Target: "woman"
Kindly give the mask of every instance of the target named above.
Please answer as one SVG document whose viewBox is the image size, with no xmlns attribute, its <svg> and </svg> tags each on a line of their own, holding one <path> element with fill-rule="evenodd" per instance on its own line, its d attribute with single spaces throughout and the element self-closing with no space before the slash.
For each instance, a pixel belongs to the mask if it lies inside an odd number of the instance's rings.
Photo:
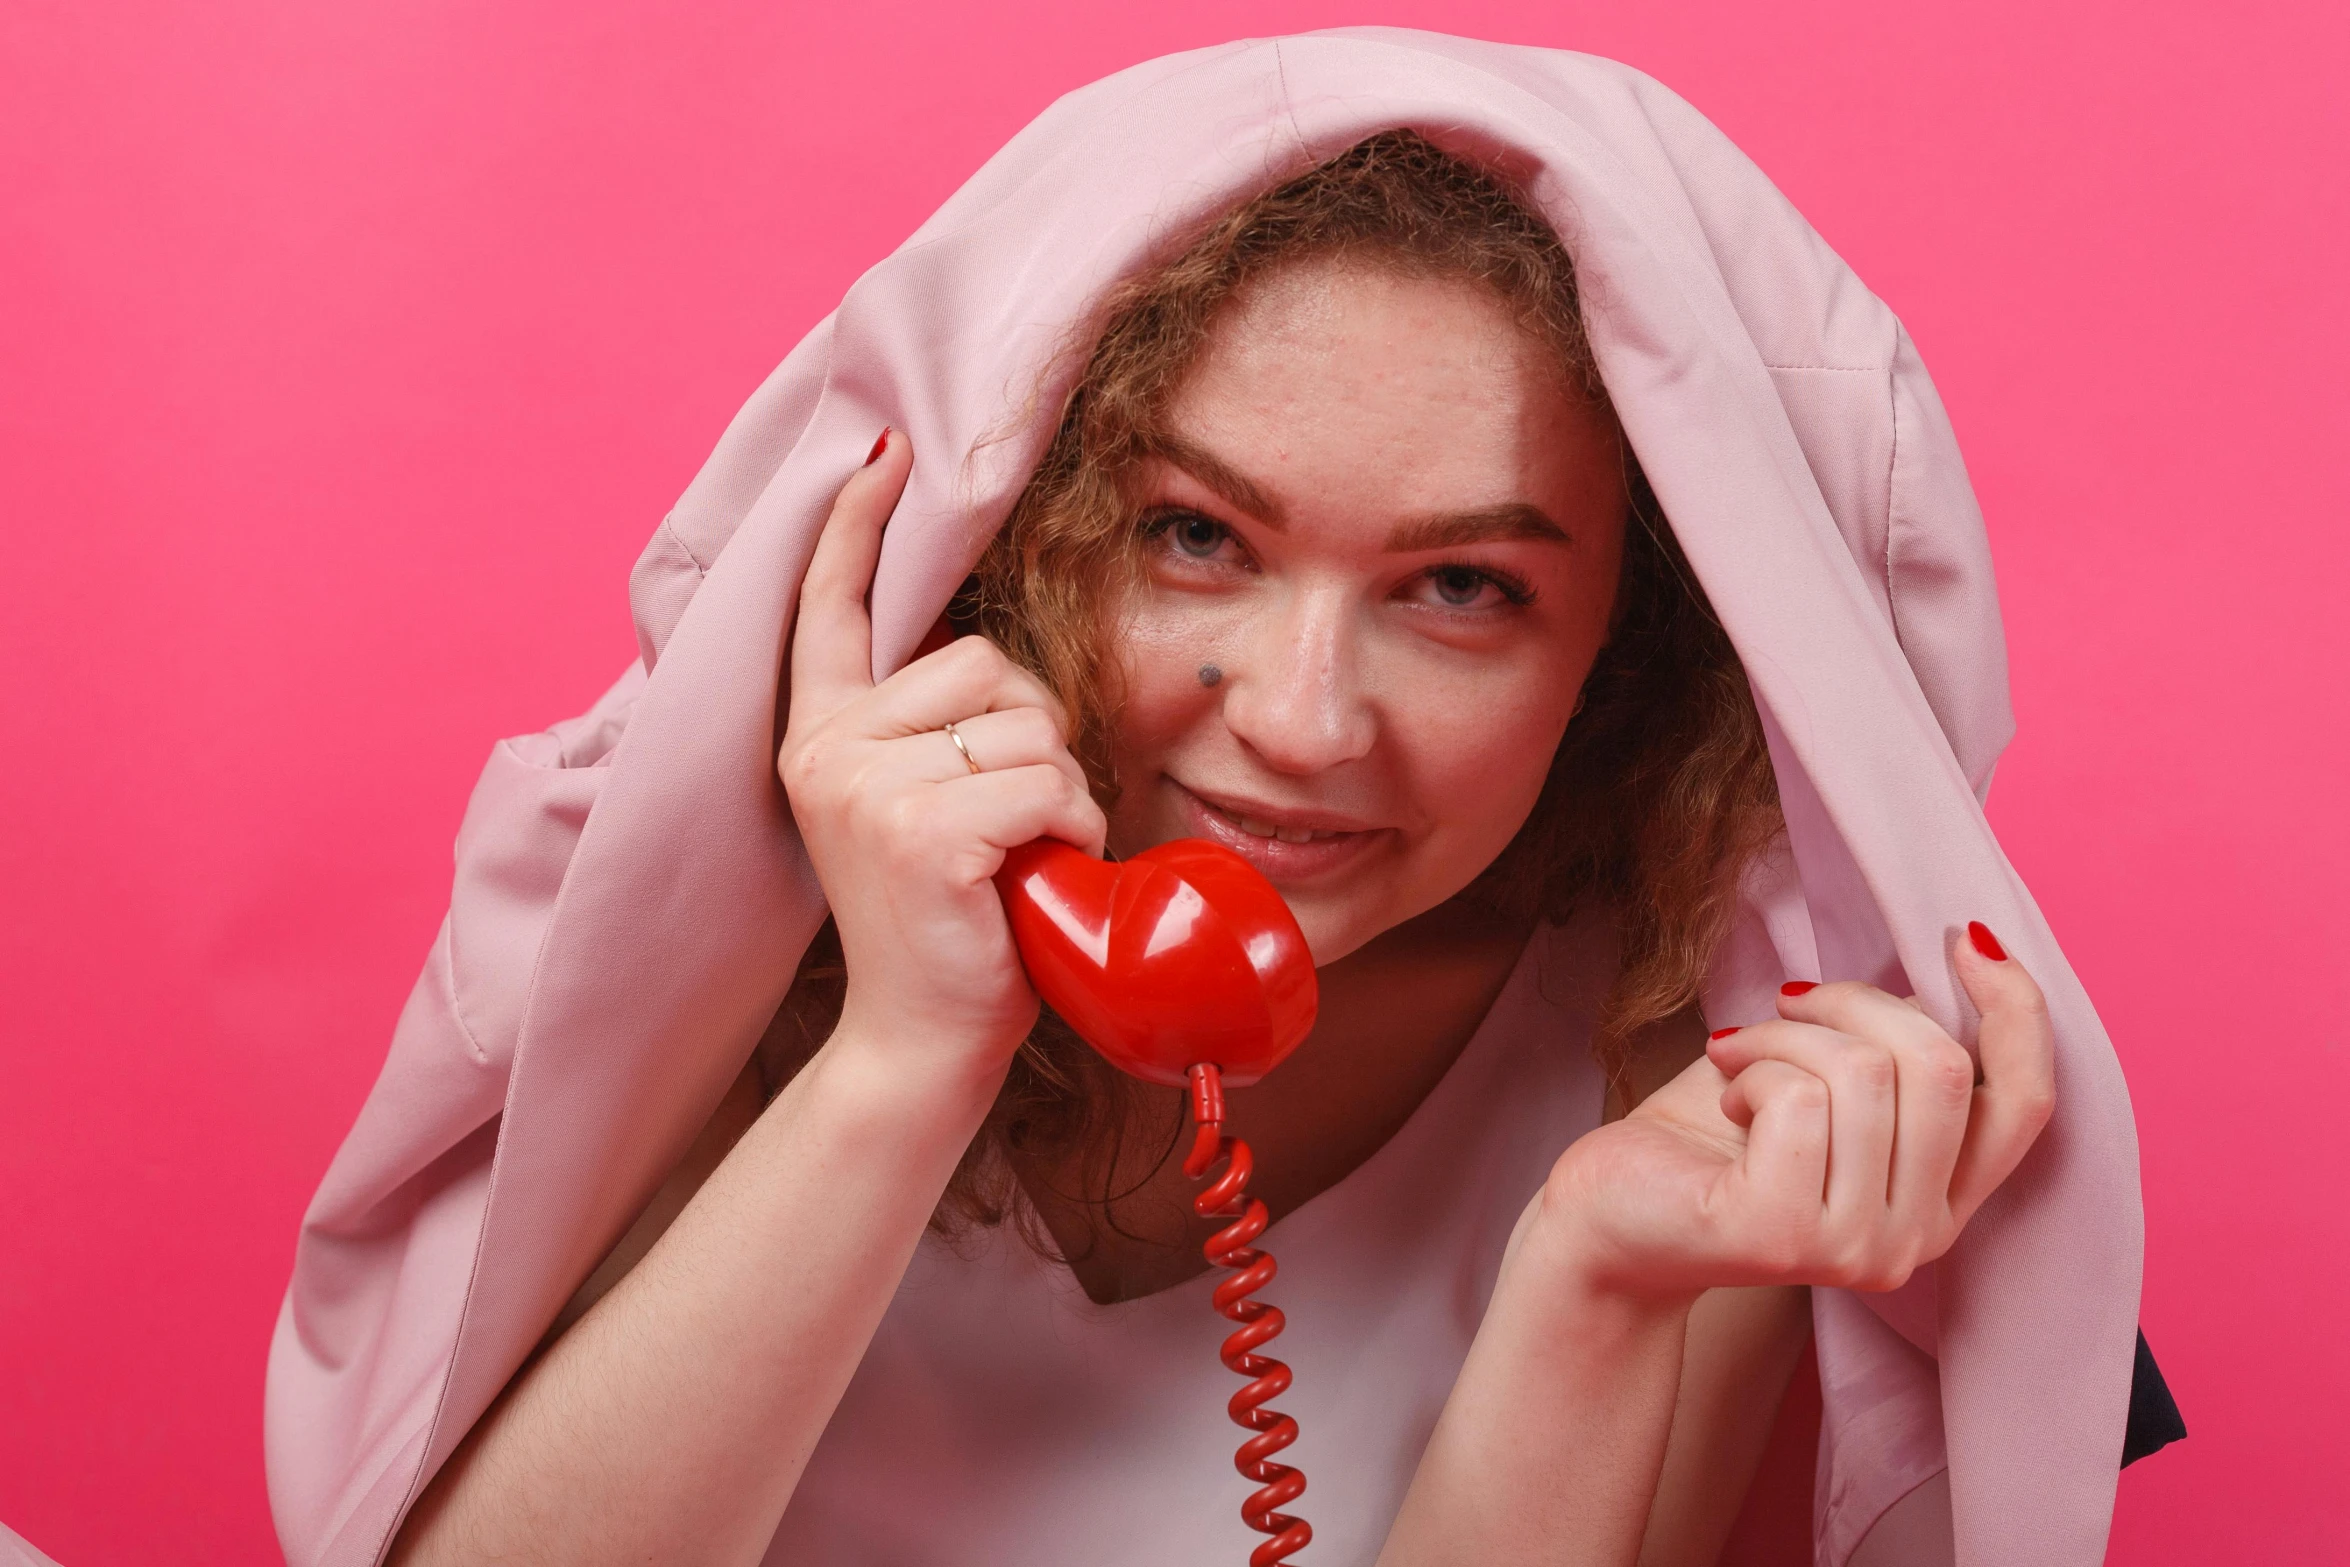
<svg viewBox="0 0 2350 1567">
<path fill-rule="evenodd" d="M 2126 1394 L 2137 1257 L 2133 1148 L 2110 1054 L 1975 807 L 2007 721 L 1981 538 L 1937 405 L 1899 330 L 1709 127 L 1651 83 L 1599 62 L 1388 33 L 1211 50 L 1129 72 L 1057 106 L 872 275 L 761 392 L 638 569 L 647 670 L 538 750 L 558 779 L 485 777 L 471 901 L 465 883 L 385 1079 L 316 1208 L 273 1364 L 272 1483 L 296 1560 L 469 1560 L 1200 1559 L 1247 1545 L 1215 1487 L 1213 1333 L 1163 1096 L 1117 1082 L 1037 1018 L 988 880 L 1005 848 L 1045 834 L 1121 855 L 1178 835 L 1223 838 L 1282 886 L 1323 969 L 1324 1017 L 1298 1059 L 1235 1103 L 1276 1216 L 1310 1516 L 1332 1560 L 1709 1561 L 1733 1515 L 1810 1316 L 1817 1317 L 1829 1427 L 1818 1534 L 1825 1559 L 2086 1561 L 2100 1548 Z M 1931 1272 L 2041 1133 L 2061 1074 L 2063 1109 L 2020 1180 Z M 894 426 L 834 496 L 855 416 Z M 838 940 L 791 966 L 829 905 Z"/>
</svg>

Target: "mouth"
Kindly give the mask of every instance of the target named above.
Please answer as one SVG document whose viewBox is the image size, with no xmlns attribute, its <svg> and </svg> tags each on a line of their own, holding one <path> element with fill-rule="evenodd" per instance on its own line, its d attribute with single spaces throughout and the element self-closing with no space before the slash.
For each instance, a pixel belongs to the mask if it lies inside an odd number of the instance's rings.
<svg viewBox="0 0 2350 1567">
<path fill-rule="evenodd" d="M 1262 803 L 1199 793 L 1168 777 L 1167 782 L 1192 835 L 1222 844 L 1240 854 L 1276 884 L 1295 884 L 1325 877 L 1350 864 L 1391 836 L 1391 830 L 1332 813 L 1272 808 Z"/>
</svg>

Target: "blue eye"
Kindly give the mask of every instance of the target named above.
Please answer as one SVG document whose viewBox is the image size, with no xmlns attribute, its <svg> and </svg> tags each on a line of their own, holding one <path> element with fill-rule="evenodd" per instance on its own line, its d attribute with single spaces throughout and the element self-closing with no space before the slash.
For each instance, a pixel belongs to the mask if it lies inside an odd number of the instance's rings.
<svg viewBox="0 0 2350 1567">
<path fill-rule="evenodd" d="M 1146 517 L 1143 525 L 1146 536 L 1157 545 L 1189 561 L 1232 564 L 1229 554 L 1239 546 L 1229 527 L 1212 518 L 1193 511 L 1172 509 Z"/>
<path fill-rule="evenodd" d="M 1425 586 L 1417 591 L 1421 602 L 1443 610 L 1478 613 L 1497 611 L 1507 606 L 1523 606 L 1532 602 L 1535 595 L 1531 585 L 1515 574 L 1496 567 L 1449 563 L 1428 568 L 1416 579 Z"/>
<path fill-rule="evenodd" d="M 1201 559 L 1212 558 L 1226 538 L 1226 529 L 1220 524 L 1199 514 L 1179 514 L 1169 519 L 1167 532 L 1177 548 L 1187 555 Z"/>
<path fill-rule="evenodd" d="M 1449 606 L 1458 608 L 1472 606 L 1492 583 L 1483 573 L 1462 567 L 1447 566 L 1436 568 L 1428 574 L 1439 599 Z"/>
</svg>

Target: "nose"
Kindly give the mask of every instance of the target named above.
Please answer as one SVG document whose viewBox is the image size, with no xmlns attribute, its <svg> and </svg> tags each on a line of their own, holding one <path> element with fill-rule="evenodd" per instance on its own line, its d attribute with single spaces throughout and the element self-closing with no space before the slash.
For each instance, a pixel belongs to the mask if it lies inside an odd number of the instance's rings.
<svg viewBox="0 0 2350 1567">
<path fill-rule="evenodd" d="M 1225 672 L 1222 714 L 1227 729 L 1277 773 L 1306 777 L 1367 755 L 1376 739 L 1376 715 L 1362 686 L 1357 631 L 1347 594 L 1307 589 L 1288 596 L 1286 602 L 1255 620 L 1244 657 Z"/>
</svg>

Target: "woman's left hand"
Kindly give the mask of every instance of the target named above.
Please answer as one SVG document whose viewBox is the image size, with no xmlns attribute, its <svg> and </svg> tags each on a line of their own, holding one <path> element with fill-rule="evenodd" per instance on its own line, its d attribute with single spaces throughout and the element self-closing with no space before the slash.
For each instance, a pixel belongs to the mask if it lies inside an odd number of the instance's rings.
<svg viewBox="0 0 2350 1567">
<path fill-rule="evenodd" d="M 1620 1121 L 1582 1138 L 1561 1157 L 1529 1218 L 1553 1240 L 1565 1240 L 1585 1280 L 1608 1291 L 1662 1300 L 1721 1286 L 1776 1283 L 1891 1290 L 1948 1250 L 1969 1218 L 2024 1157 L 2053 1111 L 2054 1040 L 2043 998 L 2032 977 L 1985 932 L 1956 942 L 1957 975 L 1980 1012 L 1981 1079 L 1968 1052 L 1915 1005 L 1860 982 L 1786 987 L 1778 1001 L 1779 1018 L 1716 1033 L 1702 1059 Z"/>
</svg>

